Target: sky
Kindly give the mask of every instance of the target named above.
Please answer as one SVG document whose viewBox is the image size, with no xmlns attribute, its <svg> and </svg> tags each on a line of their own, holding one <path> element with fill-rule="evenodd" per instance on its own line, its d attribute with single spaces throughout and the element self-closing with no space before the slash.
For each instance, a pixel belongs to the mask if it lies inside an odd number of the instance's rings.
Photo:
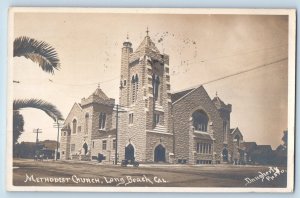
<svg viewBox="0 0 300 198">
<path fill-rule="evenodd" d="M 170 56 L 170 68 L 171 88 L 172 92 L 203 84 L 211 98 L 217 94 L 227 104 L 232 104 L 231 123 L 231 128 L 239 127 L 244 136 L 244 141 L 255 141 L 259 144 L 270 144 L 274 149 L 280 144 L 283 131 L 287 129 L 288 73 L 288 16 L 256 15 L 170 14 L 116 14 L 94 13 L 15 13 L 13 37 L 26 36 L 45 41 L 55 48 L 58 53 L 62 68 L 53 75 L 43 72 L 35 63 L 22 57 L 13 58 L 13 79 L 21 82 L 12 86 L 14 99 L 37 98 L 43 99 L 56 105 L 66 118 L 71 108 L 75 102 L 80 102 L 82 97 L 87 97 L 100 85 L 101 89 L 110 97 L 118 100 L 119 94 L 119 82 L 122 44 L 128 36 L 135 50 L 146 35 L 146 28 L 149 27 L 149 35 L 160 51 Z M 53 128 L 53 120 L 40 110 L 25 109 L 21 111 L 25 121 L 25 131 L 18 141 L 35 141 L 35 135 L 32 129 L 41 128 L 43 133 L 39 135 L 40 140 L 51 139 L 56 139 L 57 129 Z M 262 65 L 266 66 L 254 70 L 213 82 L 208 82 Z"/>
</svg>

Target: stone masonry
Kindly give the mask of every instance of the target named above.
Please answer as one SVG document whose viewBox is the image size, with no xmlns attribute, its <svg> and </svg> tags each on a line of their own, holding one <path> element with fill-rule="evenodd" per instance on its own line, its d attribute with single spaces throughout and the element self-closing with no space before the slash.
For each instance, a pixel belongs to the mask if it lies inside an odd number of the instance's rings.
<svg viewBox="0 0 300 198">
<path fill-rule="evenodd" d="M 244 153 L 242 148 L 243 136 L 238 128 L 230 129 L 230 115 L 233 107 L 229 104 L 225 104 L 217 95 L 211 100 L 204 87 L 200 86 L 171 94 L 169 56 L 161 53 L 156 47 L 147 32 L 146 36 L 139 46 L 134 51 L 132 43 L 128 39 L 123 43 L 121 59 L 121 71 L 119 91 L 119 101 L 118 122 L 116 122 L 116 109 L 115 100 L 106 96 L 99 86 L 88 98 L 83 98 L 80 103 L 75 103 L 66 119 L 61 132 L 61 160 L 98 160 L 104 163 L 113 163 L 115 159 L 115 150 L 117 147 L 117 155 L 119 163 L 122 159 L 135 160 L 145 163 L 178 163 L 199 164 L 242 163 Z M 118 131 L 115 129 L 118 123 Z"/>
</svg>

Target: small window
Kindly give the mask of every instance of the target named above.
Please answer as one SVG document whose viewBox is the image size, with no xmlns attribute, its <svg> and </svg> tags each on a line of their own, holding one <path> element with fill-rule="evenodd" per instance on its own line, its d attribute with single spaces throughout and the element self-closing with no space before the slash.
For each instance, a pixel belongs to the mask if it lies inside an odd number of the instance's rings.
<svg viewBox="0 0 300 198">
<path fill-rule="evenodd" d="M 196 148 L 196 152 L 199 153 L 200 153 L 200 143 L 197 143 Z"/>
<path fill-rule="evenodd" d="M 108 141 L 104 140 L 102 142 L 102 150 L 106 150 L 107 148 L 107 142 Z"/>
<path fill-rule="evenodd" d="M 116 148 L 116 139 L 113 139 L 113 148 L 111 149 L 115 150 Z"/>
<path fill-rule="evenodd" d="M 129 124 L 133 124 L 133 113 L 130 113 L 129 116 Z"/>
<path fill-rule="evenodd" d="M 66 152 L 62 151 L 62 155 L 66 154 L 64 153 Z"/>
<path fill-rule="evenodd" d="M 126 80 L 124 80 L 124 86 L 126 86 Z"/>
<path fill-rule="evenodd" d="M 154 121 L 156 127 L 160 122 L 160 115 L 158 114 L 154 114 Z"/>
<path fill-rule="evenodd" d="M 99 129 L 105 129 L 106 119 L 106 113 L 101 112 L 99 116 Z"/>
<path fill-rule="evenodd" d="M 92 148 L 94 148 L 95 144 L 94 143 L 96 142 L 92 141 Z"/>
<path fill-rule="evenodd" d="M 76 132 L 77 126 L 77 120 L 75 119 L 72 121 L 73 125 L 73 134 L 77 133 Z"/>
<path fill-rule="evenodd" d="M 89 124 L 88 126 L 89 122 L 88 124 L 89 120 L 89 115 L 87 112 L 85 115 L 85 134 L 89 134 L 88 133 Z"/>
</svg>

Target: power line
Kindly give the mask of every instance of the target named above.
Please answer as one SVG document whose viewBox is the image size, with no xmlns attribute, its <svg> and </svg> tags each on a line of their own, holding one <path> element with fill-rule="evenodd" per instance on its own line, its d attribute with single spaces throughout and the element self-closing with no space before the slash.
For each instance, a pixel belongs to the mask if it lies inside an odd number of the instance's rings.
<svg viewBox="0 0 300 198">
<path fill-rule="evenodd" d="M 245 73 L 255 70 L 263 68 L 271 65 L 277 63 L 287 60 L 288 60 L 287 56 L 286 58 L 281 59 L 273 62 L 260 65 L 246 70 L 242 71 L 229 75 L 222 77 L 212 80 L 208 81 L 204 83 L 201 84 L 203 85 L 207 84 L 218 81 L 234 76 Z"/>
<path fill-rule="evenodd" d="M 278 45 L 271 47 L 258 49 L 245 52 L 237 53 L 229 55 L 216 57 L 207 59 L 203 59 L 199 61 L 193 61 L 190 59 L 186 60 L 182 60 L 183 62 L 183 63 L 176 65 L 172 65 L 173 68 L 181 66 L 187 66 L 195 64 L 212 61 L 221 59 L 226 58 L 237 56 L 245 54 L 253 53 L 254 52 L 258 52 L 266 50 L 270 50 L 286 46 L 285 44 L 281 44 L 283 45 Z M 54 84 L 69 86 L 90 86 L 95 85 L 99 83 L 105 83 L 120 79 L 119 76 L 116 76 L 112 78 L 107 80 L 94 82 L 92 83 L 75 84 L 69 83 L 71 84 L 65 83 L 56 82 L 51 79 L 48 81 Z M 183 72 L 178 72 L 178 71 L 169 75 L 174 76 L 184 73 L 188 72 L 187 71 Z M 14 81 L 14 83 L 21 83 L 18 81 Z"/>
<path fill-rule="evenodd" d="M 177 90 L 174 92 L 178 92 L 190 89 L 195 88 L 201 85 L 205 85 L 222 80 L 235 76 L 245 73 L 253 71 L 258 69 L 262 69 L 263 68 L 271 65 L 277 63 L 287 60 L 288 60 L 288 57 L 286 57 L 269 63 L 264 64 L 254 67 L 251 68 L 246 70 L 241 71 L 228 75 L 222 77 L 207 81 L 203 83 L 198 84 L 198 85 L 186 88 L 182 90 Z"/>
<path fill-rule="evenodd" d="M 201 83 L 201 85 L 205 85 L 222 80 L 235 76 L 245 73 L 249 72 L 266 67 L 271 65 L 277 63 L 281 62 L 285 60 L 288 60 L 288 57 L 287 57 L 280 59 L 272 62 L 263 64 L 255 67 L 253 67 L 249 69 L 241 71 L 225 76 L 211 80 L 207 81 L 208 82 Z M 187 88 L 186 88 L 183 90 L 191 89 L 191 88 L 199 86 L 200 84 L 199 85 Z M 120 106 L 119 104 L 119 107 L 129 108 L 125 106 Z M 176 92 L 180 91 L 181 90 L 177 90 Z M 27 109 L 23 109 L 21 110 L 25 110 Z"/>
</svg>

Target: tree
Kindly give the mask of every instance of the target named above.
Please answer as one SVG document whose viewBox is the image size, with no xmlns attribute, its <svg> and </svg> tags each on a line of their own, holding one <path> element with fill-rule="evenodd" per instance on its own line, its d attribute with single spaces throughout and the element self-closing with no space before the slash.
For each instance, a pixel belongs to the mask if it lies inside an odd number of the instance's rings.
<svg viewBox="0 0 300 198">
<path fill-rule="evenodd" d="M 287 130 L 283 132 L 284 134 L 282 138 L 283 144 L 286 148 L 288 144 L 287 140 L 288 142 L 288 131 Z"/>
<path fill-rule="evenodd" d="M 287 143 L 288 139 L 288 132 L 286 129 L 284 132 L 283 130 L 283 135 L 282 139 L 281 139 L 283 143 L 278 146 L 276 150 L 279 151 L 287 151 L 288 141 Z"/>
<path fill-rule="evenodd" d="M 287 163 L 287 150 L 288 142 L 287 144 L 288 138 L 288 131 L 286 130 L 284 131 L 283 132 L 283 136 L 281 140 L 282 140 L 282 144 L 281 144 L 276 148 L 275 153 L 275 159 L 276 163 L 282 165 L 286 165 Z"/>
<path fill-rule="evenodd" d="M 13 114 L 13 143 L 15 144 L 17 141 L 19 137 L 24 130 L 24 120 L 23 116 L 18 112 L 20 111 L 14 111 Z"/>
<path fill-rule="evenodd" d="M 43 41 L 38 41 L 34 39 L 24 36 L 20 37 L 19 37 L 14 40 L 13 55 L 15 57 L 22 57 L 22 56 L 33 61 L 33 62 L 38 63 L 42 70 L 48 73 L 54 74 L 54 69 L 59 70 L 60 68 L 60 61 L 58 57 L 58 55 L 55 49 L 47 43 Z"/>
<path fill-rule="evenodd" d="M 13 56 L 16 57 L 24 57 L 31 60 L 39 65 L 43 71 L 48 72 L 46 73 L 54 74 L 54 69 L 59 70 L 60 66 L 60 61 L 57 53 L 55 49 L 47 43 L 43 41 L 38 41 L 34 39 L 27 37 L 23 36 L 15 39 L 14 41 Z M 26 108 L 32 108 L 39 109 L 43 111 L 55 121 L 58 120 L 63 120 L 63 117 L 60 111 L 52 104 L 43 100 L 37 99 L 24 99 L 20 100 L 14 100 L 13 105 L 13 141 L 15 145 L 19 137 L 24 130 L 24 117 L 20 114 L 19 110 Z"/>
</svg>

